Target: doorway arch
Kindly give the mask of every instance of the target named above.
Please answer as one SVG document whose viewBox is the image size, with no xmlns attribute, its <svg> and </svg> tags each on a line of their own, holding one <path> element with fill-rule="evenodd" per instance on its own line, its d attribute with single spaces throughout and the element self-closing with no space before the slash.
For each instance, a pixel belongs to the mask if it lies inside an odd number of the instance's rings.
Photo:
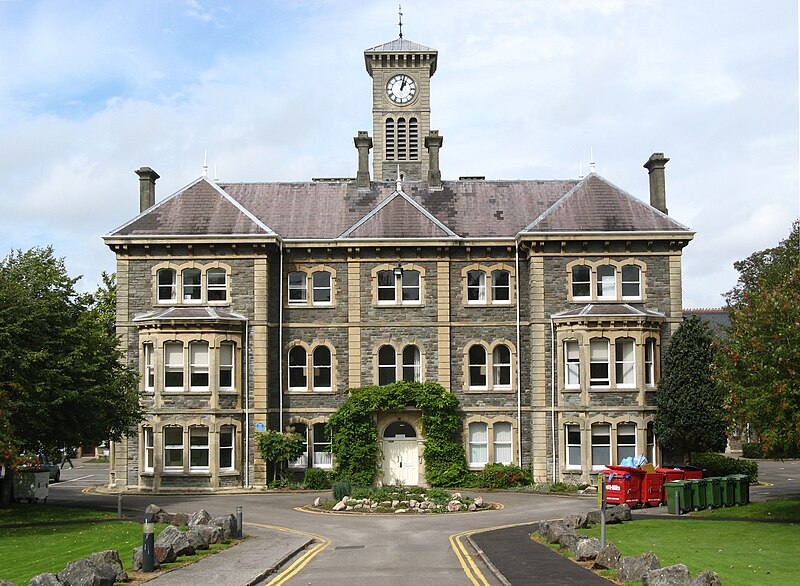
<svg viewBox="0 0 800 586">
<path fill-rule="evenodd" d="M 383 457 L 384 464 L 382 481 L 384 485 L 399 484 L 409 486 L 414 486 L 418 484 L 419 474 L 419 451 L 416 428 L 409 422 L 401 419 L 392 422 L 385 428 L 382 439 Z"/>
</svg>

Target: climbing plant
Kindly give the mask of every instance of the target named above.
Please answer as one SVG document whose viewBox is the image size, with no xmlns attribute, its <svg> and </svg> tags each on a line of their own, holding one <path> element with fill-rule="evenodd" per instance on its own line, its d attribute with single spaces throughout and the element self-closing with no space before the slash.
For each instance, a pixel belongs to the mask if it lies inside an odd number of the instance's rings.
<svg viewBox="0 0 800 586">
<path fill-rule="evenodd" d="M 336 460 L 335 477 L 342 479 L 347 479 L 356 484 L 371 485 L 377 473 L 378 440 L 374 414 L 383 411 L 398 411 L 410 406 L 419 408 L 422 412 L 421 423 L 426 442 L 423 454 L 426 472 L 426 481 L 433 486 L 454 486 L 460 484 L 468 474 L 464 449 L 460 441 L 461 419 L 458 413 L 458 399 L 437 383 L 431 382 L 422 383 L 402 381 L 381 386 L 367 386 L 355 389 L 347 389 L 350 396 L 345 402 L 330 418 L 328 424 L 332 437 L 332 450 Z"/>
</svg>

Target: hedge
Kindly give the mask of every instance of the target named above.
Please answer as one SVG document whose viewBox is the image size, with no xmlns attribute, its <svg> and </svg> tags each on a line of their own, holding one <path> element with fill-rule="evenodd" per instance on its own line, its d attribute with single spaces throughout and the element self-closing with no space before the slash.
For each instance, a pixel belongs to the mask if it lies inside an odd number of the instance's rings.
<svg viewBox="0 0 800 586">
<path fill-rule="evenodd" d="M 696 453 L 692 454 L 691 463 L 695 466 L 702 468 L 707 472 L 706 476 L 726 476 L 732 474 L 743 474 L 747 475 L 751 483 L 758 481 L 758 463 L 744 459 L 731 458 L 717 453 L 707 452 L 709 453 Z"/>
</svg>

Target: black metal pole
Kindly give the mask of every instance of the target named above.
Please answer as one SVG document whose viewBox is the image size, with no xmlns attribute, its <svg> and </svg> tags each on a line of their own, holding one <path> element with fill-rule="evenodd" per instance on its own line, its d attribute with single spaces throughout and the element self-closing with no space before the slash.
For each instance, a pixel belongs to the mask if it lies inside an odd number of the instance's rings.
<svg viewBox="0 0 800 586">
<path fill-rule="evenodd" d="M 142 566 L 142 572 L 153 572 L 155 559 L 154 552 L 154 514 L 150 513 L 145 514 L 143 528 Z"/>
</svg>

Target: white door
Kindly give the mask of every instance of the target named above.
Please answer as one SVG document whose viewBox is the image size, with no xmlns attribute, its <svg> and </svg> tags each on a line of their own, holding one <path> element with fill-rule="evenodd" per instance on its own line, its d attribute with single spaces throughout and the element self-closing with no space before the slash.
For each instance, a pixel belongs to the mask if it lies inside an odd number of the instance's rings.
<svg viewBox="0 0 800 586">
<path fill-rule="evenodd" d="M 415 486 L 418 482 L 418 447 L 416 438 L 410 439 L 383 439 L 384 470 L 383 479 L 383 484 L 397 484 Z"/>
</svg>

